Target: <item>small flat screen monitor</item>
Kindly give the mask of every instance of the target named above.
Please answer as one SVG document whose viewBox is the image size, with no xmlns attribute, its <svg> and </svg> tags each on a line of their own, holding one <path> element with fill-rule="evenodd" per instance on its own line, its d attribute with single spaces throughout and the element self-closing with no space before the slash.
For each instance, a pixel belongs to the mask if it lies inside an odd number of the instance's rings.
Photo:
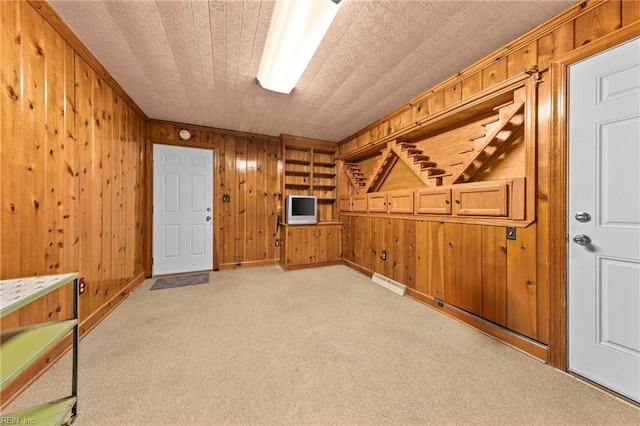
<svg viewBox="0 0 640 426">
<path fill-rule="evenodd" d="M 285 200 L 285 218 L 287 224 L 317 224 L 317 199 L 315 196 L 295 195 L 288 195 Z"/>
</svg>

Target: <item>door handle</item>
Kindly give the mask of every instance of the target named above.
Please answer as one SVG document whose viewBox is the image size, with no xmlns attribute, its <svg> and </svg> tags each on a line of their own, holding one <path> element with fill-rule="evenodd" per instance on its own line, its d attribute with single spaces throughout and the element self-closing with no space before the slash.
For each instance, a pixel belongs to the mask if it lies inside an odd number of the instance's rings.
<svg viewBox="0 0 640 426">
<path fill-rule="evenodd" d="M 589 213 L 585 212 L 578 212 L 580 213 L 576 213 L 575 218 L 578 222 L 585 223 L 590 221 L 591 220 L 591 216 Z"/>
<path fill-rule="evenodd" d="M 585 246 L 591 244 L 591 238 L 588 236 L 584 234 L 578 234 L 573 237 L 573 241 L 578 244 L 581 245 Z"/>
<path fill-rule="evenodd" d="M 211 216 L 207 216 L 206 219 L 207 222 L 211 220 L 213 218 Z"/>
</svg>

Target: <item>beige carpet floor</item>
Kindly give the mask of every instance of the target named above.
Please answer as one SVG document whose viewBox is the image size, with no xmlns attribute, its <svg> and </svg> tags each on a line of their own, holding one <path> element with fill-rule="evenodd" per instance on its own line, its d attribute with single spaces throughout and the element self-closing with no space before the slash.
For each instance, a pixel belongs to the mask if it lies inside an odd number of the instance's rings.
<svg viewBox="0 0 640 426">
<path fill-rule="evenodd" d="M 211 273 L 211 284 L 149 291 L 153 280 L 148 280 L 80 342 L 79 416 L 76 425 L 333 424 L 640 424 L 639 409 L 406 297 L 400 297 L 372 283 L 368 278 L 344 266 L 285 272 L 274 266 Z M 66 356 L 7 408 L 12 410 L 66 394 L 70 386 L 70 355 Z"/>
</svg>

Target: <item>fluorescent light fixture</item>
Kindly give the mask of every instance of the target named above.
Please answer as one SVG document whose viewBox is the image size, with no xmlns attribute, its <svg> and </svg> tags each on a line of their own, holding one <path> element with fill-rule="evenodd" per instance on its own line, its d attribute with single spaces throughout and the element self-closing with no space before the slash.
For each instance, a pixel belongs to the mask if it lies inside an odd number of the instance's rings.
<svg viewBox="0 0 640 426">
<path fill-rule="evenodd" d="M 287 94 L 292 91 L 314 54 L 336 15 L 340 4 L 340 0 L 276 0 L 274 12 L 259 69 L 257 78 L 259 83 L 264 89 Z"/>
</svg>

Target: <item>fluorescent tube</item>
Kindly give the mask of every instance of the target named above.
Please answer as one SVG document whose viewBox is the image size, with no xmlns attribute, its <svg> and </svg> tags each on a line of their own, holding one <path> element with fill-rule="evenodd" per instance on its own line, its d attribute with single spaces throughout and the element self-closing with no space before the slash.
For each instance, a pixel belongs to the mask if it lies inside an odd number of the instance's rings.
<svg viewBox="0 0 640 426">
<path fill-rule="evenodd" d="M 340 5 L 332 0 L 276 0 L 274 11 L 257 78 L 259 83 L 264 89 L 287 94 L 291 92 L 302 75 L 335 17 Z"/>
</svg>

